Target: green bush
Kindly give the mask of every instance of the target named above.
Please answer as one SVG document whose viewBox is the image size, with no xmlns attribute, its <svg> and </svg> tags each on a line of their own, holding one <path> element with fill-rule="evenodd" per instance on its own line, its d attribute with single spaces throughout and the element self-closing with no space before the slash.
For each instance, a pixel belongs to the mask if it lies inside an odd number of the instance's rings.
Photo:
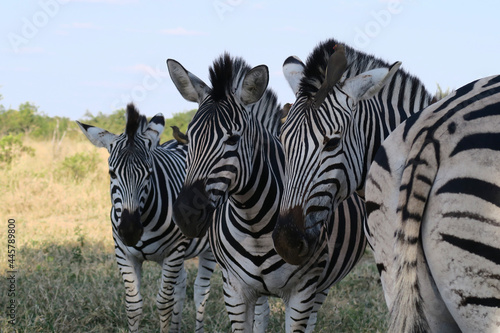
<svg viewBox="0 0 500 333">
<path fill-rule="evenodd" d="M 24 153 L 31 155 L 33 155 L 34 151 L 31 147 L 23 145 L 22 138 L 22 134 L 20 133 L 16 135 L 11 134 L 3 136 L 0 140 L 0 165 L 7 166 L 11 165 L 14 159 L 20 156 Z"/>
<path fill-rule="evenodd" d="M 95 150 L 91 152 L 85 152 L 77 153 L 64 159 L 59 167 L 56 172 L 57 176 L 62 176 L 78 182 L 82 180 L 86 177 L 98 167 L 100 161 L 99 160 L 98 154 Z"/>
</svg>

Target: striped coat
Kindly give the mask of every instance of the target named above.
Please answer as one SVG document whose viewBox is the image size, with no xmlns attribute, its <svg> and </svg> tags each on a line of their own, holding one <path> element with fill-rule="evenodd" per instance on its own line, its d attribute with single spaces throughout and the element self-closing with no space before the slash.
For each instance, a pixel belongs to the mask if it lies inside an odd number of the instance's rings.
<svg viewBox="0 0 500 333">
<path fill-rule="evenodd" d="M 141 266 L 144 261 L 155 261 L 162 266 L 161 286 L 157 298 L 157 306 L 160 314 L 161 332 L 181 332 L 181 313 L 186 291 L 186 273 L 184 269 L 184 260 L 199 256 L 198 274 L 195 283 L 195 302 L 197 309 L 197 319 L 196 332 L 203 332 L 203 317 L 205 304 L 210 290 L 210 278 L 215 267 L 215 262 L 206 237 L 198 239 L 187 239 L 172 221 L 172 207 L 185 178 L 186 146 L 175 141 L 169 141 L 159 146 L 159 139 L 164 127 L 164 119 L 161 114 L 157 115 L 148 123 L 145 117 L 140 115 L 131 103 L 127 108 L 127 125 L 124 133 L 117 135 L 96 127 L 79 123 L 80 129 L 95 146 L 107 148 L 110 154 L 108 161 L 109 165 L 111 204 L 111 216 L 116 259 L 125 286 L 128 326 L 130 332 L 138 332 L 142 313 L 143 300 L 140 291 Z"/>
<path fill-rule="evenodd" d="M 500 128 L 500 75 L 478 80 L 459 88 L 448 96 L 408 119 L 389 136 L 377 154 L 367 178 L 366 193 L 369 229 L 368 233 L 382 278 L 386 300 L 391 311 L 390 332 L 500 332 L 500 326 Z"/>
</svg>

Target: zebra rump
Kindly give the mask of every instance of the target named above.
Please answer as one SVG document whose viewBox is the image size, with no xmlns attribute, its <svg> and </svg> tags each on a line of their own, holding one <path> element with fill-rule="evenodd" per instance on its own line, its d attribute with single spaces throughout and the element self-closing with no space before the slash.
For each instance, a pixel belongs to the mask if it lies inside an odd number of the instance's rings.
<svg viewBox="0 0 500 333">
<path fill-rule="evenodd" d="M 500 318 L 500 153 L 500 76 L 492 76 L 469 83 L 410 118 L 393 132 L 382 145 L 367 176 L 366 195 L 368 214 L 368 236 L 383 276 L 384 293 L 391 313 L 389 332 L 499 332 Z"/>
</svg>

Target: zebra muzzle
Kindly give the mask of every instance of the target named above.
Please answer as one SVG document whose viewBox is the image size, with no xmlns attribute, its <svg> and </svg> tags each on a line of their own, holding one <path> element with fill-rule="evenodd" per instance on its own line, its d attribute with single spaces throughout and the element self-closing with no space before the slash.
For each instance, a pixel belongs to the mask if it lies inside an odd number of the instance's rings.
<svg viewBox="0 0 500 333">
<path fill-rule="evenodd" d="M 204 236 L 206 232 L 211 224 L 213 217 L 213 213 L 215 209 L 208 200 L 208 196 L 204 189 L 204 185 L 202 181 L 198 181 L 191 185 L 183 187 L 173 206 L 173 219 L 176 224 L 181 230 L 184 235 L 191 238 Z"/>
<path fill-rule="evenodd" d="M 141 222 L 141 218 L 140 214 L 138 210 L 136 210 L 132 213 L 127 209 L 123 209 L 120 219 L 120 222 L 118 226 L 118 234 L 123 243 L 127 246 L 135 246 L 140 240 L 142 236 L 144 229 Z"/>
<path fill-rule="evenodd" d="M 278 221 L 272 234 L 275 249 L 280 256 L 288 263 L 294 265 L 301 265 L 306 262 L 309 257 L 309 250 L 310 248 L 306 233 L 301 230 L 300 226 L 303 222 L 302 211 L 301 207 L 296 207 L 291 210 L 283 214 L 279 214 Z"/>
</svg>

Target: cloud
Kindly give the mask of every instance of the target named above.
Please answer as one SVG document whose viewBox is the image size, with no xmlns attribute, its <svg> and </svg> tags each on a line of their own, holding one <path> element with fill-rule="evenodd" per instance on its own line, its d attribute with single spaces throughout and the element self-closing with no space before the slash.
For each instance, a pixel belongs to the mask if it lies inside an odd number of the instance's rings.
<svg viewBox="0 0 500 333">
<path fill-rule="evenodd" d="M 194 36 L 207 35 L 207 33 L 205 32 L 193 30 L 188 30 L 184 28 L 180 27 L 176 27 L 178 28 L 170 29 L 164 29 L 160 30 L 160 33 L 168 35 L 183 36 Z"/>
</svg>

